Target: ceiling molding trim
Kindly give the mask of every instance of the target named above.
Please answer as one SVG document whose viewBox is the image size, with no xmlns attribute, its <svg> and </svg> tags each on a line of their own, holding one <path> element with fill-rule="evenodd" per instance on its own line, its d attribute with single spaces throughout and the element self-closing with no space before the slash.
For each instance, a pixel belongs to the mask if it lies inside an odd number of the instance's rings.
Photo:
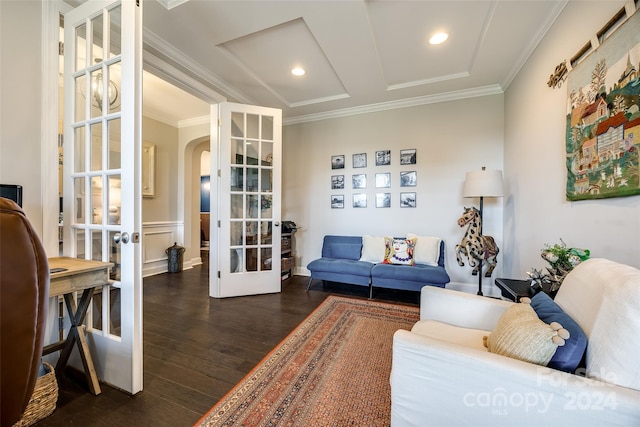
<svg viewBox="0 0 640 427">
<path fill-rule="evenodd" d="M 150 52 L 145 51 L 143 55 L 143 66 L 144 70 L 174 85 L 196 97 L 210 103 L 218 103 L 228 100 L 225 96 L 217 92 L 211 88 L 194 79 L 175 67 L 167 63 Z"/>
<path fill-rule="evenodd" d="M 268 91 L 281 102 L 286 106 L 291 107 L 291 103 L 278 93 L 278 92 L 262 79 L 254 72 L 242 61 L 234 54 L 230 50 L 223 46 L 217 45 L 216 47 L 222 52 L 245 73 Z"/>
<path fill-rule="evenodd" d="M 345 93 L 346 94 L 342 94 L 326 97 L 313 99 L 305 101 L 296 102 L 296 103 L 289 104 L 289 107 L 297 107 L 316 104 L 320 103 L 333 101 L 350 98 L 350 95 Z"/>
<path fill-rule="evenodd" d="M 537 34 L 531 40 L 529 44 L 522 50 L 522 54 L 518 60 L 514 62 L 514 65 L 509 73 L 505 77 L 500 86 L 506 91 L 510 84 L 533 53 L 539 44 L 567 5 L 570 0 L 563 0 L 556 2 L 551 2 L 554 6 L 554 10 L 548 15 L 548 19 L 540 25 Z"/>
<path fill-rule="evenodd" d="M 283 125 L 291 125 L 301 123 L 310 122 L 376 112 L 410 107 L 456 100 L 499 94 L 503 93 L 502 89 L 499 85 L 491 85 L 482 87 L 412 98 L 402 100 L 385 102 L 356 107 L 341 109 L 314 114 L 295 116 L 283 119 Z"/>
<path fill-rule="evenodd" d="M 199 64 L 195 62 L 154 33 L 145 28 L 143 32 L 143 40 L 146 45 L 156 50 L 165 56 L 182 65 L 196 75 L 212 85 L 212 87 L 226 94 L 241 103 L 250 104 L 255 104 L 257 103 L 248 96 L 229 85 L 223 80 L 214 74 L 209 72 Z"/>
<path fill-rule="evenodd" d="M 165 124 L 173 127 L 177 128 L 179 123 L 176 121 L 159 114 L 151 113 L 147 111 L 143 113 L 143 117 L 145 117 Z"/>
<path fill-rule="evenodd" d="M 203 116 L 186 119 L 178 121 L 178 128 L 182 128 L 199 125 L 206 124 L 208 125 L 210 122 L 210 116 L 206 115 L 208 116 Z"/>
<path fill-rule="evenodd" d="M 461 72 L 437 77 L 433 78 L 403 83 L 391 85 L 387 86 L 387 91 L 390 91 L 408 88 L 418 86 L 431 84 L 439 82 L 469 77 L 471 73 L 467 72 Z"/>
<path fill-rule="evenodd" d="M 168 10 L 170 10 L 189 1 L 190 0 L 157 0 L 160 4 Z"/>
<path fill-rule="evenodd" d="M 468 70 L 472 70 L 475 64 L 481 48 L 484 43 L 486 38 L 489 31 L 490 26 L 496 11 L 498 3 L 497 1 L 493 1 L 490 5 L 489 9 L 485 18 L 484 24 L 481 33 L 480 37 L 478 37 L 474 50 L 468 65 Z"/>
</svg>

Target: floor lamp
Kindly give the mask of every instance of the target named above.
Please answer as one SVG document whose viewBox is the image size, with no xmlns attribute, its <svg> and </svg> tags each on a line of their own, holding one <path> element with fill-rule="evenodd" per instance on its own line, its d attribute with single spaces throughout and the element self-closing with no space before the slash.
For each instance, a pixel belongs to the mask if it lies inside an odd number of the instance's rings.
<svg viewBox="0 0 640 427">
<path fill-rule="evenodd" d="M 496 170 L 487 170 L 483 166 L 481 171 L 475 171 L 467 172 L 463 192 L 463 197 L 468 198 L 474 198 L 479 197 L 480 201 L 479 207 L 480 223 L 479 236 L 482 236 L 483 208 L 483 199 L 486 197 L 503 197 L 503 184 L 502 171 Z M 483 295 L 482 288 L 482 272 L 483 262 L 480 258 L 478 269 L 478 295 Z"/>
</svg>

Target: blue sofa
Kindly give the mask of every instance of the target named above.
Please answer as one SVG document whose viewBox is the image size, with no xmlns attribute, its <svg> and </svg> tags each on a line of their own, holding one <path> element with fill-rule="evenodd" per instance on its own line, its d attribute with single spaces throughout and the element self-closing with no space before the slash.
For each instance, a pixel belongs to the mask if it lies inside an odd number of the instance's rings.
<svg viewBox="0 0 640 427">
<path fill-rule="evenodd" d="M 417 263 L 413 266 L 371 263 L 373 262 L 360 261 L 362 249 L 362 236 L 346 236 L 326 235 L 323 240 L 322 257 L 310 262 L 306 267 L 311 273 L 307 289 L 309 289 L 314 279 L 364 286 L 369 287 L 369 297 L 372 297 L 374 287 L 416 291 L 420 291 L 423 286 L 429 285 L 443 288 L 451 280 L 444 267 L 444 241 L 440 242 L 440 254 L 437 266 Z"/>
</svg>

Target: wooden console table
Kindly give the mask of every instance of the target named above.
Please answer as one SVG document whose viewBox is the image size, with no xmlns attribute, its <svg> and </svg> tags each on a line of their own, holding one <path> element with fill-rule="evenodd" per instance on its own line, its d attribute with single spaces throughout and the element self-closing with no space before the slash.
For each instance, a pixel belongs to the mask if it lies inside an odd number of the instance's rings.
<svg viewBox="0 0 640 427">
<path fill-rule="evenodd" d="M 95 288 L 103 286 L 108 283 L 109 270 L 114 264 L 66 257 L 49 258 L 49 266 L 52 272 L 50 276 L 50 297 L 63 296 L 71 324 L 67 339 L 45 346 L 43 350 L 43 355 L 62 350 L 55 368 L 56 373 L 61 374 L 68 362 L 73 346 L 77 345 L 84 368 L 90 390 L 95 395 L 101 394 L 101 390 L 92 359 L 87 345 L 83 323 L 93 295 Z M 82 291 L 82 295 L 76 308 L 73 293 Z"/>
</svg>

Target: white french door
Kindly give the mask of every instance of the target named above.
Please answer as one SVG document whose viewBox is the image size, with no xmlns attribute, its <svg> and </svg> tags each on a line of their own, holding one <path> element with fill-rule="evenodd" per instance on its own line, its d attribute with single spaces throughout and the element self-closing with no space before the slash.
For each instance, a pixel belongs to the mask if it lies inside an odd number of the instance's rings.
<svg viewBox="0 0 640 427">
<path fill-rule="evenodd" d="M 140 231 L 141 227 L 141 145 L 142 19 L 141 2 L 130 0 L 114 1 L 89 1 L 65 14 L 64 169 L 65 255 L 80 258 L 114 263 L 108 284 L 95 293 L 86 322 L 90 349 L 98 377 L 105 382 L 131 393 L 136 393 L 143 388 L 142 354 L 142 288 Z"/>
<path fill-rule="evenodd" d="M 218 264 L 219 275 L 211 274 L 213 297 L 226 297 L 281 292 L 280 260 L 281 254 L 281 177 L 282 125 L 281 110 L 277 109 L 223 102 L 219 106 L 218 168 L 219 172 L 218 199 Z"/>
</svg>

